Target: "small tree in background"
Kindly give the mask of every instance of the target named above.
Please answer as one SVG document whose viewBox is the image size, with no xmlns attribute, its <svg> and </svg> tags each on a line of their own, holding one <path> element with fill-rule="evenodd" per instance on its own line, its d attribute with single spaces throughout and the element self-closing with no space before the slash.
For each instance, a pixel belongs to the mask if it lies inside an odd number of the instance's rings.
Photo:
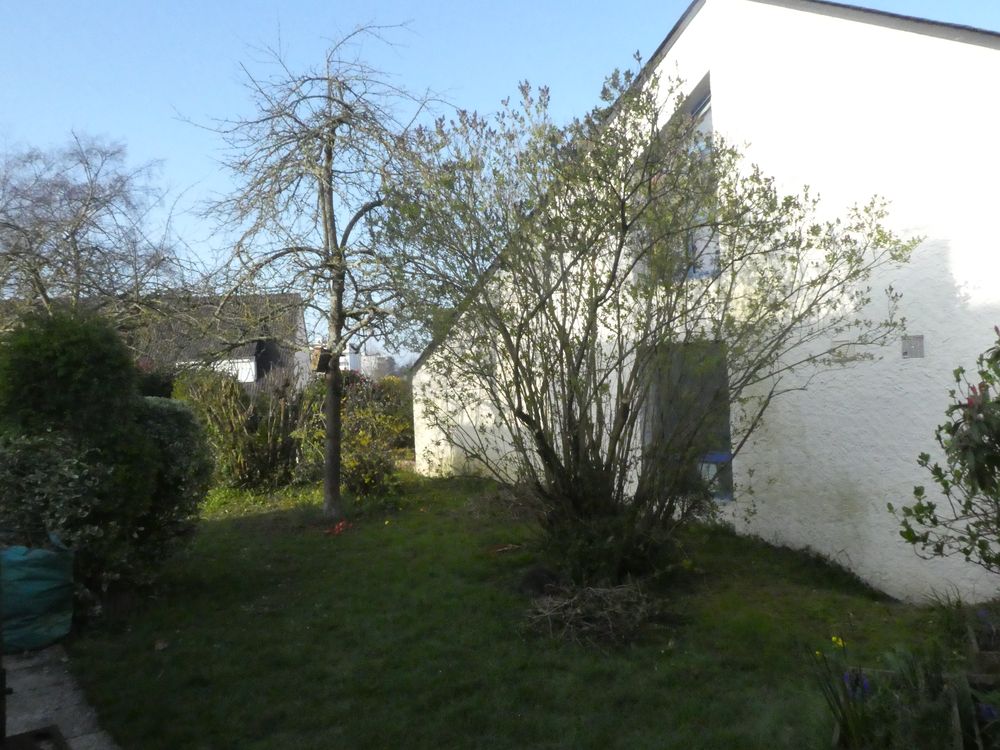
<svg viewBox="0 0 1000 750">
<path fill-rule="evenodd" d="M 226 230 L 236 235 L 235 250 L 229 263 L 230 288 L 237 292 L 250 284 L 262 289 L 298 292 L 322 324 L 321 334 L 336 364 L 350 341 L 366 336 L 393 334 L 400 309 L 399 286 L 406 281 L 399 258 L 386 252 L 378 234 L 386 209 L 386 195 L 408 164 L 411 124 L 425 106 L 424 100 L 411 94 L 359 57 L 359 42 L 379 37 L 380 29 L 366 26 L 333 43 L 320 67 L 296 73 L 275 53 L 273 78 L 246 75 L 255 111 L 247 117 L 221 123 L 218 129 L 230 150 L 226 163 L 239 187 L 214 207 Z M 341 517 L 341 402 L 344 386 L 341 370 L 334 365 L 326 376 L 324 474 L 324 514 L 332 520 Z"/>
<path fill-rule="evenodd" d="M 0 328 L 6 327 L 27 310 L 47 312 L 62 309 L 98 312 L 124 331 L 138 324 L 156 296 L 181 278 L 181 265 L 170 241 L 169 223 L 157 229 L 150 220 L 151 209 L 162 203 L 162 196 L 152 185 L 154 164 L 128 165 L 125 147 L 121 143 L 74 134 L 65 146 L 47 150 L 34 148 L 14 149 L 0 153 L 0 297 L 5 303 L 0 310 Z"/>
<path fill-rule="evenodd" d="M 947 421 L 936 428 L 935 438 L 944 455 L 944 464 L 932 460 L 929 453 L 921 453 L 917 464 L 928 470 L 945 503 L 929 495 L 923 485 L 914 488 L 914 505 L 900 507 L 901 535 L 922 557 L 943 557 L 958 554 L 992 572 L 1000 573 L 1000 328 L 996 328 L 997 343 L 977 359 L 977 378 L 970 382 L 964 369 L 960 367 L 954 371 L 956 387 L 948 392 L 952 402 L 946 411 Z M 888 510 L 896 512 L 891 503 Z"/>
</svg>

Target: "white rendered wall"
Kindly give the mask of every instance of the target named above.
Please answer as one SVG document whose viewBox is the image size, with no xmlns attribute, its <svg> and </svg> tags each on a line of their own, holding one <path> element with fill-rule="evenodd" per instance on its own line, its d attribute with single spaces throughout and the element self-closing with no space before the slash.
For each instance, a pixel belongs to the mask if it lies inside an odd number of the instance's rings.
<svg viewBox="0 0 1000 750">
<path fill-rule="evenodd" d="M 235 377 L 240 383 L 253 383 L 256 379 L 256 360 L 252 359 L 229 359 L 216 361 L 209 365 L 214 371 Z M 179 367 L 204 367 L 206 363 L 199 361 L 177 362 Z"/>
<path fill-rule="evenodd" d="M 459 470 L 460 457 L 456 455 L 457 451 L 451 447 L 444 433 L 433 424 L 427 412 L 432 402 L 437 400 L 436 379 L 428 367 L 421 367 L 413 373 L 412 383 L 414 418 L 415 469 L 418 473 L 429 476 L 447 476 L 455 473 Z"/>
<path fill-rule="evenodd" d="M 437 351 L 414 373 L 412 381 L 414 408 L 416 472 L 429 476 L 470 475 L 494 476 L 504 481 L 514 481 L 517 475 L 516 462 L 512 462 L 510 434 L 494 416 L 494 410 L 485 394 L 474 385 L 453 382 L 447 368 L 441 364 L 455 354 L 446 348 Z M 473 456 L 484 456 L 489 466 L 477 459 Z"/>
<path fill-rule="evenodd" d="M 890 282 L 903 296 L 901 311 L 909 333 L 925 336 L 925 359 L 903 359 L 899 341 L 881 351 L 881 359 L 820 377 L 803 393 L 790 394 L 772 406 L 756 442 L 736 459 L 737 481 L 746 481 L 752 467 L 756 514 L 744 528 L 781 543 L 813 548 L 849 566 L 876 587 L 910 600 L 956 588 L 969 600 L 994 596 L 998 581 L 959 560 L 924 562 L 898 536 L 898 523 L 886 510 L 886 503 L 910 504 L 914 484 L 933 484 L 916 463 L 917 454 L 934 449 L 933 428 L 943 420 L 955 366 L 971 367 L 993 340 L 993 326 L 1000 321 L 1000 242 L 995 217 L 1000 169 L 1000 101 L 992 92 L 1000 76 L 1000 50 L 751 0 L 707 0 L 658 66 L 662 76 L 679 74 L 693 86 L 710 72 L 714 129 L 792 192 L 808 183 L 834 214 L 877 193 L 891 200 L 890 224 L 900 232 L 926 237 L 906 269 L 876 281 L 873 298 Z"/>
</svg>

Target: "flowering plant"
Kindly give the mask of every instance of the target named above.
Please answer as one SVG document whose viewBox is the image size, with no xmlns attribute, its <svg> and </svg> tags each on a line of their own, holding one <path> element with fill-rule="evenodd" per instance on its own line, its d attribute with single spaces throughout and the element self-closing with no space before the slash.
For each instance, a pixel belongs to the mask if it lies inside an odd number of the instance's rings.
<svg viewBox="0 0 1000 750">
<path fill-rule="evenodd" d="M 899 749 L 928 748 L 997 747 L 997 743 L 982 745 L 983 738 L 993 738 L 989 733 L 1000 715 L 984 696 L 978 696 L 970 687 L 964 675 L 950 671 L 940 647 L 917 651 L 898 648 L 884 655 L 881 669 L 869 669 L 848 665 L 846 644 L 843 639 L 833 635 L 834 648 L 830 654 L 815 650 L 813 661 L 823 694 L 835 720 L 834 747 L 867 750 L 875 748 Z"/>
<path fill-rule="evenodd" d="M 935 433 L 936 440 L 944 455 L 944 463 L 933 462 L 928 452 L 919 455 L 918 464 L 929 471 L 944 501 L 930 496 L 922 485 L 914 488 L 915 504 L 899 508 L 902 538 L 913 545 L 919 555 L 926 557 L 948 556 L 958 554 L 992 572 L 1000 572 L 1000 327 L 996 327 L 997 343 L 977 359 L 977 382 L 969 382 L 963 367 L 953 371 L 957 387 L 949 392 L 952 403 L 946 411 L 948 421 L 938 427 Z M 897 512 L 890 503 L 889 512 Z"/>
<path fill-rule="evenodd" d="M 847 666 L 847 644 L 840 636 L 834 635 L 830 638 L 835 650 L 829 654 L 819 649 L 814 652 L 813 659 L 816 675 L 827 704 L 834 717 L 836 729 L 835 740 L 836 746 L 853 748 L 864 747 L 868 737 L 872 736 L 876 719 L 871 701 L 872 687 L 870 679 L 861 668 Z"/>
</svg>

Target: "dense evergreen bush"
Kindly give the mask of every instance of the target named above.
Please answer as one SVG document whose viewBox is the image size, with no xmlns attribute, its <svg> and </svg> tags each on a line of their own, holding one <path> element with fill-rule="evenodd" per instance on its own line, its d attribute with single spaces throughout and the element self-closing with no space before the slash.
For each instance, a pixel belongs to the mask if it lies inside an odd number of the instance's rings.
<svg viewBox="0 0 1000 750">
<path fill-rule="evenodd" d="M 159 369 L 145 370 L 140 369 L 137 375 L 137 385 L 139 393 L 143 396 L 149 396 L 167 398 L 171 397 L 174 383 L 175 373 L 168 370 Z"/>
<path fill-rule="evenodd" d="M 152 492 L 147 512 L 140 519 L 134 540 L 142 554 L 144 567 L 153 568 L 193 533 L 200 507 L 210 485 L 212 470 L 211 453 L 203 431 L 191 408 L 186 403 L 158 397 L 148 397 L 141 400 L 137 414 L 138 422 L 144 433 L 150 437 L 156 449 L 156 469 L 151 482 Z"/>
<path fill-rule="evenodd" d="M 48 545 L 50 532 L 69 542 L 67 531 L 86 525 L 90 509 L 97 505 L 112 469 L 99 461 L 97 451 L 79 452 L 75 441 L 59 432 L 45 432 L 33 435 L 0 435 L 0 525 L 6 541 L 32 547 Z"/>
<path fill-rule="evenodd" d="M 136 398 L 136 373 L 128 350 L 110 325 L 99 318 L 58 313 L 51 316 L 32 315 L 24 319 L 0 341 L 0 426 L 7 431 L 26 434 L 54 430 L 64 431 L 96 444 L 104 444 L 116 438 L 120 427 L 127 422 Z"/>
<path fill-rule="evenodd" d="M 180 406 L 144 402 L 136 393 L 136 372 L 127 349 L 109 325 L 95 318 L 60 315 L 49 318 L 31 317 L 0 340 L 0 524 L 23 542 L 40 543 L 52 532 L 76 552 L 77 582 L 93 590 L 106 590 L 114 584 L 149 583 L 171 549 L 187 536 L 206 487 L 204 457 L 206 450 L 195 419 Z"/>
</svg>

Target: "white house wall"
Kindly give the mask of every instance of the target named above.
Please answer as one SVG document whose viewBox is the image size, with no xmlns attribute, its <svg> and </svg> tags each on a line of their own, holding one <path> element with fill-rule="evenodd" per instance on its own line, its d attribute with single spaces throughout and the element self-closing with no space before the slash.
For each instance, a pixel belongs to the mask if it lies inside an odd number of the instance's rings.
<svg viewBox="0 0 1000 750">
<path fill-rule="evenodd" d="M 517 477 L 516 465 L 510 461 L 512 447 L 509 431 L 495 418 L 487 397 L 476 384 L 449 373 L 447 359 L 462 355 L 445 345 L 433 354 L 414 374 L 412 381 L 414 408 L 416 472 L 430 476 L 445 476 L 459 474 L 498 475 L 502 479 L 512 481 Z M 477 455 L 483 455 L 492 471 L 481 461 L 468 458 Z"/>
<path fill-rule="evenodd" d="M 256 379 L 257 368 L 255 359 L 248 359 L 239 358 L 235 359 L 224 359 L 213 362 L 208 365 L 214 371 L 235 377 L 240 383 L 253 383 Z M 204 367 L 205 363 L 201 361 L 183 361 L 176 364 L 182 368 L 191 367 L 195 368 Z"/>
<path fill-rule="evenodd" d="M 1000 110 L 992 89 L 1000 77 L 1000 50 L 754 0 L 708 0 L 659 63 L 660 76 L 680 75 L 693 86 L 710 73 L 714 129 L 792 192 L 808 183 L 834 214 L 877 193 L 891 200 L 891 225 L 900 232 L 926 237 L 906 269 L 876 280 L 873 298 L 880 303 L 879 289 L 890 283 L 903 295 L 901 311 L 910 334 L 924 335 L 925 358 L 903 359 L 899 341 L 884 349 L 878 362 L 860 363 L 814 381 L 806 392 L 790 394 L 773 406 L 756 441 L 736 461 L 737 482 L 747 482 L 751 468 L 756 513 L 744 528 L 781 543 L 812 548 L 846 564 L 877 587 L 910 600 L 955 587 L 969 600 L 994 595 L 997 582 L 961 560 L 922 562 L 898 536 L 898 523 L 886 510 L 886 503 L 909 504 L 914 484 L 932 484 L 916 463 L 917 454 L 934 448 L 933 429 L 943 419 L 955 366 L 970 366 L 993 339 L 993 326 L 1000 321 L 1000 257 L 994 218 L 1000 165 Z"/>
<path fill-rule="evenodd" d="M 898 340 L 880 352 L 881 359 L 820 376 L 805 390 L 774 402 L 757 437 L 738 458 L 734 467 L 737 485 L 753 486 L 735 505 L 739 527 L 785 545 L 811 548 L 843 563 L 880 589 L 909 600 L 956 588 L 967 599 L 984 599 L 997 593 L 997 581 L 961 560 L 923 561 L 898 537 L 899 523 L 886 511 L 886 503 L 909 504 L 914 484 L 933 484 L 916 463 L 917 454 L 934 449 L 934 427 L 943 420 L 955 366 L 971 367 L 993 340 L 993 326 L 1000 322 L 1000 256 L 994 218 L 1000 162 L 1000 101 L 992 92 L 1000 76 L 1000 53 L 986 37 L 955 30 L 956 41 L 907 30 L 907 23 L 793 0 L 706 0 L 666 49 L 657 67 L 662 78 L 681 76 L 690 88 L 710 80 L 713 128 L 792 193 L 808 183 L 833 215 L 878 193 L 891 201 L 890 225 L 901 233 L 926 237 L 906 268 L 874 281 L 875 316 L 887 310 L 878 290 L 890 284 L 903 295 L 901 309 L 910 334 L 924 335 L 925 357 L 904 360 Z M 424 366 L 414 377 L 418 469 L 430 473 L 459 469 L 457 455 L 423 417 L 420 392 L 439 386 Z M 742 514 L 752 506 L 754 514 L 744 522 Z"/>
</svg>

